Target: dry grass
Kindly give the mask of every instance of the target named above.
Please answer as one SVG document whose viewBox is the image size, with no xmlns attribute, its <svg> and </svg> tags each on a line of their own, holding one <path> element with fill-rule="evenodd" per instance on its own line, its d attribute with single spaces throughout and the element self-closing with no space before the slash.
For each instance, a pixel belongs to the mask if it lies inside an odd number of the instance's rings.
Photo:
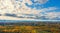
<svg viewBox="0 0 60 33">
<path fill-rule="evenodd" d="M 51 25 L 47 24 L 43 25 L 44 24 L 41 25 L 37 26 L 39 25 L 35 26 L 31 26 L 27 25 L 29 26 L 23 26 L 25 25 L 21 26 L 16 25 L 10 26 L 0 26 L 0 32 L 7 33 L 7 32 L 10 33 L 8 32 L 13 33 L 60 33 L 60 25 L 58 24 L 49 24 Z"/>
</svg>

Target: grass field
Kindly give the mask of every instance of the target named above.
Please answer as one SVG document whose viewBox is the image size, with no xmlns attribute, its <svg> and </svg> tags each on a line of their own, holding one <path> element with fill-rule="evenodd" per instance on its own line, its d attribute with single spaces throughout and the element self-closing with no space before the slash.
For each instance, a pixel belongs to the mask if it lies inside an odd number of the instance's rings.
<svg viewBox="0 0 60 33">
<path fill-rule="evenodd" d="M 19 23 L 0 23 L 0 33 L 60 33 L 60 23 L 58 22 L 27 22 L 29 23 L 25 22 L 21 22 Z"/>
</svg>

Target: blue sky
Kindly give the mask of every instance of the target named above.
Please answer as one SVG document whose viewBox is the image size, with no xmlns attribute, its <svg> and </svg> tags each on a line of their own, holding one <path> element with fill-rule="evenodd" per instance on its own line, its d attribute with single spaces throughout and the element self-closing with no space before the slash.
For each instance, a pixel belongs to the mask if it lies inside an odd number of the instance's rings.
<svg viewBox="0 0 60 33">
<path fill-rule="evenodd" d="M 36 10 L 40 10 L 45 8 L 49 8 L 49 7 L 55 7 L 59 9 L 54 9 L 54 10 L 46 10 L 45 12 L 44 11 L 40 13 L 41 14 L 42 13 L 42 15 L 45 15 L 47 13 L 49 14 L 50 12 L 52 12 L 52 14 L 54 14 L 54 15 L 56 14 L 56 16 L 58 15 L 57 12 L 60 12 L 60 0 L 49 0 L 45 3 L 44 4 L 41 4 L 37 2 L 34 2 L 35 0 L 31 0 L 32 1 L 32 4 L 30 5 L 28 3 L 26 3 L 26 6 L 33 9 L 35 8 Z M 45 18 L 46 16 L 43 17 L 44 16 L 40 17 L 40 19 L 46 20 L 46 19 L 49 19 L 49 18 Z M 56 17 L 52 19 L 60 20 L 60 16 Z M 50 16 L 53 17 L 50 15 Z M 54 13 L 55 13 L 55 14 Z"/>
<path fill-rule="evenodd" d="M 36 8 L 44 6 L 42 7 L 44 8 L 51 7 L 55 7 L 53 6 L 60 8 L 60 0 L 50 0 L 46 3 L 41 5 L 42 4 L 37 3 L 37 4 L 33 1 L 35 0 L 31 0 L 33 4 L 32 5 L 28 5 L 28 4 L 26 5 L 32 8 Z"/>
<path fill-rule="evenodd" d="M 5 17 L 8 16 L 9 18 L 12 17 L 14 19 L 15 18 L 19 19 L 19 20 L 23 20 L 25 17 L 27 21 L 29 19 L 30 20 L 34 19 L 34 20 L 60 20 L 60 0 L 29 0 L 29 1 L 25 0 L 22 1 L 22 0 L 16 0 L 16 2 L 15 2 L 16 4 L 13 4 L 14 6 L 12 6 L 12 4 L 11 4 L 11 0 L 8 1 L 7 0 L 3 2 L 5 6 L 4 7 L 6 6 L 7 8 L 4 10 L 4 9 L 0 10 L 1 13 L 3 13 L 4 12 L 5 14 L 2 15 L 5 16 Z M 7 1 L 8 3 L 4 3 L 5 2 Z M 0 7 L 1 8 L 3 7 L 2 4 L 1 5 L 2 7 Z M 11 6 L 9 5 L 10 2 Z M 6 10 L 8 10 L 8 12 Z M 17 13 L 16 11 L 18 11 Z M 15 6 L 17 6 L 15 7 Z M 12 7 L 14 7 L 12 8 Z M 23 9 L 21 10 L 21 9 Z M 14 13 L 16 13 L 14 14 Z M 8 7 L 9 6 L 9 7 Z M 27 6 L 27 7 L 26 7 Z M 10 7 L 10 8 L 9 7 Z M 0 17 L 1 18 L 1 17 Z M 4 18 L 3 18 L 4 19 Z M 6 18 L 7 19 L 7 18 Z M 19 18 L 20 18 L 20 19 Z M 22 18 L 22 19 L 21 19 Z"/>
</svg>

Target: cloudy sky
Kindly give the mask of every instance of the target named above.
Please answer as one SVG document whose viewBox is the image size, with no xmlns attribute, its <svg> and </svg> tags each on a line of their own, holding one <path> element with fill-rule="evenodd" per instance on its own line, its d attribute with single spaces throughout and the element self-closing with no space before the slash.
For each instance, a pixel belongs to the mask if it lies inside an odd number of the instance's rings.
<svg viewBox="0 0 60 33">
<path fill-rule="evenodd" d="M 3 19 L 3 20 L 7 19 L 8 20 L 60 20 L 60 0 L 0 0 L 0 20 Z"/>
</svg>

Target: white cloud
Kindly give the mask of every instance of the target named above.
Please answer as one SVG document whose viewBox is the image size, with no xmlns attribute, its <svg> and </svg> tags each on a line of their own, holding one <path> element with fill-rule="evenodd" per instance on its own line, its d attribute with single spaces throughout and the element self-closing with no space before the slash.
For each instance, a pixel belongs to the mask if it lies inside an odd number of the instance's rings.
<svg viewBox="0 0 60 33">
<path fill-rule="evenodd" d="M 46 17 L 50 19 L 53 19 L 57 17 L 59 18 L 60 16 L 60 12 L 50 12 L 48 13 L 47 13 Z"/>
<path fill-rule="evenodd" d="M 37 13 L 38 14 L 34 16 L 38 16 L 40 19 L 40 17 L 45 16 L 46 20 L 48 18 L 49 19 L 53 19 L 57 17 L 59 18 L 60 16 L 60 12 L 54 12 L 52 11 L 59 9 L 55 7 L 51 7 L 47 8 L 44 8 L 38 11 Z M 48 12 L 51 11 L 53 12 Z M 45 17 L 43 17 L 43 18 L 44 18 Z"/>
<path fill-rule="evenodd" d="M 34 0 L 34 2 L 39 2 L 37 3 L 43 4 L 48 3 L 46 2 L 50 0 Z"/>
<path fill-rule="evenodd" d="M 4 2 L 1 2 L 1 3 L 4 3 L 4 5 L 0 4 L 0 12 L 4 14 L 4 13 L 13 13 L 16 14 L 18 17 L 21 16 L 27 18 L 27 17 L 38 18 L 35 16 L 42 17 L 42 16 L 45 16 L 45 18 L 52 19 L 57 17 L 60 17 L 59 13 L 60 14 L 60 12 L 49 12 L 49 11 L 53 11 L 54 10 L 59 9 L 55 7 L 48 7 L 48 8 L 43 8 L 43 9 L 37 10 L 37 9 L 32 9 L 28 7 L 25 4 L 26 2 L 31 5 L 32 3 L 30 0 L 23 0 L 23 2 L 22 3 L 18 1 L 18 2 L 14 2 L 15 0 L 11 2 L 11 1 L 7 1 L 7 0 L 5 0 Z M 48 0 L 35 0 L 35 1 L 39 1 L 42 4 L 42 3 L 46 3 Z M 19 4 L 21 4 L 22 7 L 21 8 L 19 7 L 20 5 Z M 29 15 L 32 14 L 33 16 L 28 16 Z M 28 15 L 24 15 L 24 14 L 28 14 Z M 7 4 L 5 5 L 5 3 Z M 6 7 L 5 9 L 4 7 Z M 49 12 L 48 14 L 47 12 Z M 13 4 L 13 3 L 15 3 Z M 15 6 L 17 6 L 15 7 Z M 8 3 L 7 2 L 8 2 Z M 5 5 L 5 6 L 4 5 Z M 3 6 L 3 7 L 2 6 Z M 44 13 L 44 14 L 43 14 Z"/>
</svg>

